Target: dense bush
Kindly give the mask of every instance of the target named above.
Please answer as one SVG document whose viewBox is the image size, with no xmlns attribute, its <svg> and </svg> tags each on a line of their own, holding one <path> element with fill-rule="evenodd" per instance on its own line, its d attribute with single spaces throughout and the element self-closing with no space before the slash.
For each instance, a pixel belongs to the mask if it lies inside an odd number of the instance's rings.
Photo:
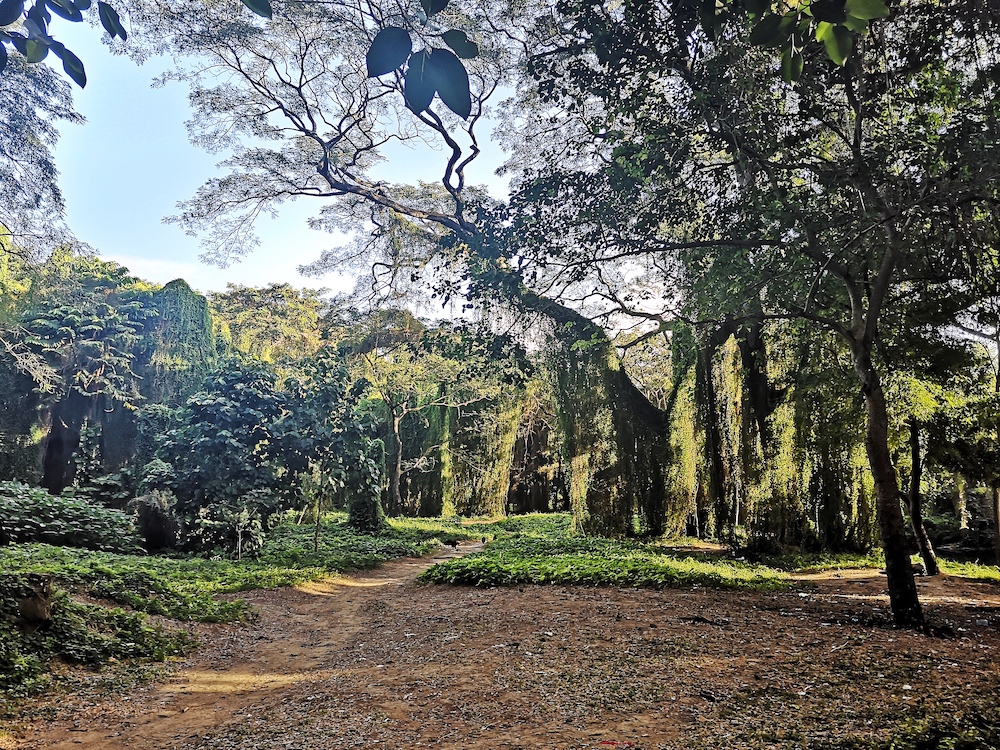
<svg viewBox="0 0 1000 750">
<path fill-rule="evenodd" d="M 139 551 L 138 540 L 130 518 L 122 512 L 106 509 L 73 497 L 49 495 L 46 491 L 16 482 L 1 482 L 0 487 L 0 536 L 8 543 L 41 542 L 58 546 L 71 546 L 89 549 L 127 553 Z"/>
<path fill-rule="evenodd" d="M 19 602 L 32 588 L 27 574 L 6 574 L 0 578 L 0 692 L 8 696 L 29 695 L 43 689 L 49 681 L 49 664 L 54 658 L 71 663 L 95 666 L 113 659 L 140 657 L 161 661 L 169 656 L 184 653 L 195 643 L 184 633 L 149 625 L 142 615 L 121 610 L 74 602 L 63 592 L 57 590 L 52 599 L 51 626 L 30 633 L 16 624 Z"/>
<path fill-rule="evenodd" d="M 173 509 L 176 500 L 170 492 L 154 490 L 133 500 L 129 505 L 135 512 L 138 531 L 143 540 L 146 550 L 152 552 L 173 549 L 178 544 L 179 524 Z"/>
</svg>

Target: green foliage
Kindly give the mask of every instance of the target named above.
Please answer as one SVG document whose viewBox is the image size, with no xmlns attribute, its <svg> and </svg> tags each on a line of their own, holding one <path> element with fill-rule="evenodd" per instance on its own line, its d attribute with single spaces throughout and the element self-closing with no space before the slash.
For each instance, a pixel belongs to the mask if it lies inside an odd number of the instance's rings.
<svg viewBox="0 0 1000 750">
<path fill-rule="evenodd" d="M 120 403 L 133 404 L 140 397 L 132 364 L 143 327 L 156 313 L 150 305 L 150 292 L 121 265 L 84 257 L 70 256 L 66 261 L 56 257 L 49 262 L 57 268 L 45 269 L 35 294 L 33 307 L 24 315 L 25 344 L 48 362 L 60 376 L 60 383 L 54 397 L 61 400 L 74 391 L 90 398 L 103 394 Z M 61 277 L 63 270 L 71 275 L 68 279 Z"/>
<path fill-rule="evenodd" d="M 319 324 L 322 301 L 318 290 L 296 289 L 287 284 L 273 283 L 263 289 L 228 283 L 226 292 L 210 294 L 212 319 L 219 335 L 237 351 L 263 361 L 272 363 L 286 359 L 298 359 L 314 355 L 320 347 L 320 333 Z"/>
<path fill-rule="evenodd" d="M 324 348 L 313 357 L 300 361 L 285 385 L 285 413 L 275 427 L 278 459 L 287 473 L 295 476 L 300 483 L 309 475 L 314 502 L 318 508 L 336 504 L 349 506 L 351 524 L 359 531 L 374 533 L 383 526 L 383 513 L 380 502 L 382 473 L 384 464 L 384 445 L 375 437 L 375 417 L 360 404 L 366 383 L 354 382 L 342 355 Z"/>
<path fill-rule="evenodd" d="M 253 569 L 247 570 L 228 562 L 193 558 L 143 557 L 110 553 L 88 552 L 35 544 L 13 546 L 0 550 L 1 565 L 6 571 L 51 574 L 58 585 L 72 591 L 111 601 L 137 611 L 164 616 L 183 621 L 228 622 L 248 619 L 250 610 L 245 602 L 215 599 L 218 594 L 271 585 L 285 585 L 305 579 L 298 575 Z"/>
<path fill-rule="evenodd" d="M 305 525 L 297 525 L 286 521 L 273 531 L 257 559 L 258 564 L 282 567 L 310 569 L 317 574 L 372 568 L 392 558 L 404 556 L 420 556 L 436 549 L 441 538 L 455 538 L 442 533 L 442 526 L 416 519 L 389 519 L 378 534 L 361 533 L 350 526 L 347 514 L 340 512 L 324 513 L 319 531 L 319 551 L 314 551 L 312 527 Z"/>
<path fill-rule="evenodd" d="M 781 589 L 791 585 L 787 574 L 770 568 L 730 559 L 677 553 L 662 545 L 575 536 L 570 535 L 570 517 L 566 514 L 542 514 L 511 519 L 479 528 L 491 528 L 495 538 L 484 551 L 436 565 L 423 573 L 420 579 L 428 582 L 483 586 L 553 583 L 575 585 L 614 585 L 657 589 L 688 586 L 707 586 L 725 588 Z"/>
<path fill-rule="evenodd" d="M 896 733 L 895 737 L 881 746 L 881 750 L 977 750 L 1000 747 L 1000 712 L 991 704 L 972 707 L 963 707 L 957 714 L 933 715 L 922 719 L 907 721 Z"/>
<path fill-rule="evenodd" d="M 41 691 L 49 682 L 48 663 L 54 659 L 97 667 L 111 659 L 140 658 L 162 661 L 168 657 L 185 653 L 195 644 L 186 633 L 149 625 L 142 615 L 118 609 L 74 602 L 62 591 L 56 591 L 52 597 L 51 628 L 28 633 L 13 623 L 18 611 L 18 601 L 31 591 L 27 578 L 5 564 L 4 569 L 9 572 L 0 579 L 0 695 L 7 697 L 27 696 Z M 40 547 L 60 554 L 64 550 Z M 2 556 L 7 559 L 9 550 L 4 550 Z"/>
<path fill-rule="evenodd" d="M 178 278 L 152 294 L 152 305 L 158 315 L 147 324 L 141 353 L 137 360 L 135 369 L 142 377 L 140 389 L 148 404 L 164 404 L 176 407 L 199 388 L 217 360 L 216 341 L 208 300 Z M 140 460 L 148 460 L 149 456 L 145 455 Z"/>
<path fill-rule="evenodd" d="M 969 580 L 993 583 L 1000 583 L 1000 569 L 995 565 L 989 565 L 971 562 L 960 562 L 941 559 L 940 564 L 941 570 L 944 574 L 958 576 Z"/>
<path fill-rule="evenodd" d="M 138 552 L 138 540 L 130 518 L 123 513 L 96 506 L 84 500 L 66 496 L 53 496 L 45 491 L 16 482 L 2 482 L 0 486 L 0 529 L 13 543 L 42 542 L 49 544 L 115 552 Z"/>
<path fill-rule="evenodd" d="M 217 598 L 221 595 L 253 589 L 292 585 L 351 570 L 370 568 L 396 557 L 425 555 L 437 548 L 440 540 L 477 538 L 479 530 L 463 531 L 461 527 L 425 520 L 394 521 L 378 534 L 364 534 L 351 529 L 343 512 L 325 514 L 321 521 L 319 551 L 313 552 L 313 527 L 294 524 L 290 515 L 274 529 L 255 559 L 241 561 L 183 556 L 140 556 L 86 551 L 36 544 L 0 546 L 0 568 L 6 572 L 51 574 L 61 587 L 121 604 L 140 611 L 184 621 L 227 622 L 246 620 L 252 613 L 245 602 Z"/>
<path fill-rule="evenodd" d="M 879 569 L 885 566 L 884 558 L 881 552 L 877 551 L 869 554 L 835 553 L 824 552 L 812 553 L 790 553 L 765 557 L 766 565 L 784 571 L 804 573 L 810 573 L 851 568 L 866 568 Z"/>
<path fill-rule="evenodd" d="M 258 547 L 270 518 L 290 501 L 290 484 L 280 476 L 274 457 L 277 441 L 273 428 L 283 412 L 284 397 L 275 389 L 275 374 L 263 365 L 233 361 L 207 379 L 203 389 L 189 398 L 184 407 L 173 413 L 173 425 L 160 439 L 157 456 L 171 467 L 171 471 L 158 471 L 166 485 L 155 488 L 171 490 L 177 498 L 176 511 L 182 522 L 182 543 L 186 548 L 209 552 L 217 548 L 228 554 L 241 555 Z"/>
</svg>

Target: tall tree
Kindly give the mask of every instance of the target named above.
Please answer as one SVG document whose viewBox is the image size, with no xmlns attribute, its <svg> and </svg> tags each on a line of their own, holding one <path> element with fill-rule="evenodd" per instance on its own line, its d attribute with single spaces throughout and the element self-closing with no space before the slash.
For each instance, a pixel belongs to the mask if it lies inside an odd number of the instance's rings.
<svg viewBox="0 0 1000 750">
<path fill-rule="evenodd" d="M 228 283 L 226 292 L 210 294 L 210 300 L 214 321 L 223 339 L 228 340 L 237 351 L 267 362 L 305 357 L 315 354 L 320 344 L 319 322 L 323 305 L 319 291 L 306 289 L 298 290 L 287 284 L 273 283 L 263 289 Z"/>
<path fill-rule="evenodd" d="M 635 487 L 656 487 L 661 452 L 644 448 L 663 430 L 655 411 L 625 377 L 604 331 L 539 288 L 532 289 L 518 269 L 516 235 L 504 233 L 493 200 L 467 184 L 467 170 L 480 153 L 479 138 L 485 105 L 510 70 L 512 48 L 500 38 L 481 44 L 477 58 L 466 60 L 473 95 L 468 117 L 457 116 L 447 103 L 403 108 L 409 77 L 393 73 L 369 78 L 366 56 L 378 32 L 405 22 L 401 8 L 390 3 L 339 1 L 333 3 L 276 5 L 267 29 L 231 19 L 220 8 L 196 9 L 194 3 L 179 3 L 134 16 L 132 22 L 146 25 L 141 35 L 165 41 L 183 62 L 173 76 L 191 85 L 195 114 L 191 121 L 192 139 L 207 148 L 229 150 L 225 175 L 207 182 L 175 218 L 187 228 L 205 233 L 208 255 L 224 259 L 253 245 L 252 221 L 286 200 L 305 196 L 326 202 L 313 226 L 356 233 L 354 243 L 326 254 L 315 270 L 368 266 L 371 285 L 378 293 L 423 281 L 444 301 L 465 296 L 494 300 L 539 319 L 576 360 L 587 360 L 585 379 L 592 396 L 581 401 L 564 392 L 559 399 L 561 413 L 581 429 L 575 445 L 576 491 L 584 529 L 621 535 L 630 531 Z M 439 148 L 442 168 L 438 184 L 392 185 L 371 175 L 384 145 L 396 140 Z M 468 3 L 451 3 L 434 21 L 451 29 L 471 31 L 501 21 L 494 8 Z M 631 461 L 637 439 L 650 462 Z M 597 345 L 572 348 L 581 339 Z"/>
<path fill-rule="evenodd" d="M 734 25 L 719 43 L 698 34 L 681 33 L 685 5 L 626 3 L 621 10 L 571 3 L 560 23 L 537 26 L 529 61 L 539 82 L 525 86 L 524 107 L 537 100 L 552 115 L 515 122 L 506 132 L 540 136 L 553 131 L 560 137 L 523 181 L 537 196 L 527 201 L 525 228 L 546 230 L 549 216 L 563 219 L 549 236 L 555 249 L 534 262 L 540 273 L 605 301 L 616 311 L 661 320 L 675 313 L 696 320 L 799 317 L 836 333 L 849 354 L 867 407 L 866 448 L 875 483 L 893 614 L 900 624 L 921 624 L 922 616 L 910 568 L 896 476 L 888 446 L 889 420 L 880 367 L 894 366 L 880 357 L 878 343 L 912 301 L 915 283 L 946 289 L 962 282 L 961 258 L 989 228 L 987 207 L 997 200 L 996 149 L 996 27 L 954 23 L 948 9 L 933 3 L 906 3 L 877 35 L 846 34 L 845 43 L 855 51 L 843 65 L 822 60 L 828 48 L 796 36 L 797 54 L 811 60 L 796 88 L 781 88 L 762 70 L 761 57 Z M 634 294 L 638 278 L 684 290 L 664 297 Z"/>
<path fill-rule="evenodd" d="M 141 399 L 137 377 L 132 367 L 146 321 L 156 314 L 150 303 L 151 291 L 149 286 L 130 276 L 124 267 L 85 256 L 57 254 L 44 265 L 32 303 L 23 320 L 24 344 L 44 359 L 58 376 L 57 386 L 47 398 L 48 433 L 43 443 L 43 468 L 42 485 L 55 495 L 73 482 L 75 455 L 80 444 L 81 431 L 100 404 L 107 410 L 132 407 Z"/>
</svg>

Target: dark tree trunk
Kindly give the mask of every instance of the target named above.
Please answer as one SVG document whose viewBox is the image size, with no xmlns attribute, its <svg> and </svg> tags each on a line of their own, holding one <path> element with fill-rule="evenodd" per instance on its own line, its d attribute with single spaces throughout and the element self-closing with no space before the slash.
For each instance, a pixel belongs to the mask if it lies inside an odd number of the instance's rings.
<svg viewBox="0 0 1000 750">
<path fill-rule="evenodd" d="M 879 529 L 886 562 L 887 585 L 893 617 L 897 625 L 905 627 L 924 627 L 924 621 L 910 559 L 904 521 L 900 505 L 898 480 L 888 446 L 888 413 L 885 399 L 878 374 L 871 360 L 871 348 L 857 342 L 853 349 L 854 366 L 861 383 L 866 405 L 867 419 L 865 443 L 867 455 L 874 480 Z"/>
<path fill-rule="evenodd" d="M 912 417 L 909 421 L 909 437 L 911 453 L 911 468 L 908 497 L 908 503 L 911 523 L 925 568 L 927 576 L 939 575 L 939 568 L 937 559 L 923 521 L 922 514 L 920 486 L 922 471 L 920 440 L 920 423 Z"/>
<path fill-rule="evenodd" d="M 42 486 L 52 494 L 58 494 L 64 489 L 72 484 L 75 472 L 74 458 L 80 444 L 81 431 L 92 404 L 92 399 L 74 390 L 52 408 L 50 430 L 44 442 Z"/>
<path fill-rule="evenodd" d="M 995 483 L 991 486 L 992 494 L 992 505 L 994 521 L 993 527 L 994 535 L 994 548 L 997 565 L 1000 566 L 1000 484 Z"/>
<path fill-rule="evenodd" d="M 740 351 L 742 364 L 746 379 L 748 395 L 751 407 L 751 412 L 755 422 L 762 452 L 766 456 L 770 455 L 772 443 L 769 418 L 780 401 L 771 385 L 767 375 L 767 354 L 762 321 L 756 318 L 751 318 L 743 323 L 740 330 L 743 334 L 736 337 Z"/>
</svg>

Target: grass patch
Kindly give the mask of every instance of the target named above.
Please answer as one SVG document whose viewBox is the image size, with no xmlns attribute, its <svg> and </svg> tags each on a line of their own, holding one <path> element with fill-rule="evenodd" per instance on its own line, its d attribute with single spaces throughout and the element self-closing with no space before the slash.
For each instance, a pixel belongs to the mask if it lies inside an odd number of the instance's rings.
<svg viewBox="0 0 1000 750">
<path fill-rule="evenodd" d="M 664 545 L 569 536 L 569 523 L 544 521 L 523 517 L 518 524 L 497 524 L 495 540 L 482 552 L 436 565 L 424 572 L 419 578 L 427 582 L 482 586 L 497 586 L 523 584 L 611 585 L 659 589 L 671 587 L 702 586 L 724 588 L 782 589 L 792 585 L 786 573 L 763 566 L 735 560 L 673 553 Z"/>
<path fill-rule="evenodd" d="M 885 566 L 883 554 L 879 551 L 875 551 L 867 554 L 853 553 L 832 553 L 828 552 L 812 553 L 792 553 L 775 556 L 769 556 L 764 559 L 765 564 L 778 570 L 800 573 L 816 573 L 833 570 L 854 569 L 881 569 Z"/>
<path fill-rule="evenodd" d="M 938 559 L 943 574 L 958 576 L 969 580 L 992 583 L 1000 583 L 1000 569 L 995 565 L 988 565 L 971 562 L 957 562 Z"/>
<path fill-rule="evenodd" d="M 0 590 L 0 696 L 8 699 L 28 696 L 41 691 L 51 682 L 50 663 L 55 658 L 67 663 L 100 666 L 110 661 L 137 658 L 159 661 L 185 653 L 194 646 L 194 641 L 184 632 L 150 624 L 142 614 L 72 601 L 64 591 L 57 592 L 52 598 L 51 627 L 29 633 L 14 624 L 18 611 L 18 601 L 26 591 L 25 576 L 5 575 Z"/>
<path fill-rule="evenodd" d="M 441 521 L 408 520 L 392 523 L 383 535 L 375 536 L 357 533 L 346 526 L 346 514 L 335 513 L 325 516 L 321 525 L 318 551 L 314 551 L 313 526 L 285 523 L 273 530 L 257 558 L 239 561 L 182 556 L 126 555 L 39 544 L 14 545 L 0 548 L 0 569 L 10 573 L 32 572 L 52 575 L 56 585 L 69 591 L 111 601 L 144 613 L 160 615 L 181 621 L 232 622 L 244 620 L 252 614 L 244 601 L 219 599 L 219 595 L 255 589 L 293 585 L 338 573 L 371 568 L 396 557 L 420 556 L 435 550 L 440 542 L 453 538 L 475 538 L 475 534 Z"/>
</svg>

